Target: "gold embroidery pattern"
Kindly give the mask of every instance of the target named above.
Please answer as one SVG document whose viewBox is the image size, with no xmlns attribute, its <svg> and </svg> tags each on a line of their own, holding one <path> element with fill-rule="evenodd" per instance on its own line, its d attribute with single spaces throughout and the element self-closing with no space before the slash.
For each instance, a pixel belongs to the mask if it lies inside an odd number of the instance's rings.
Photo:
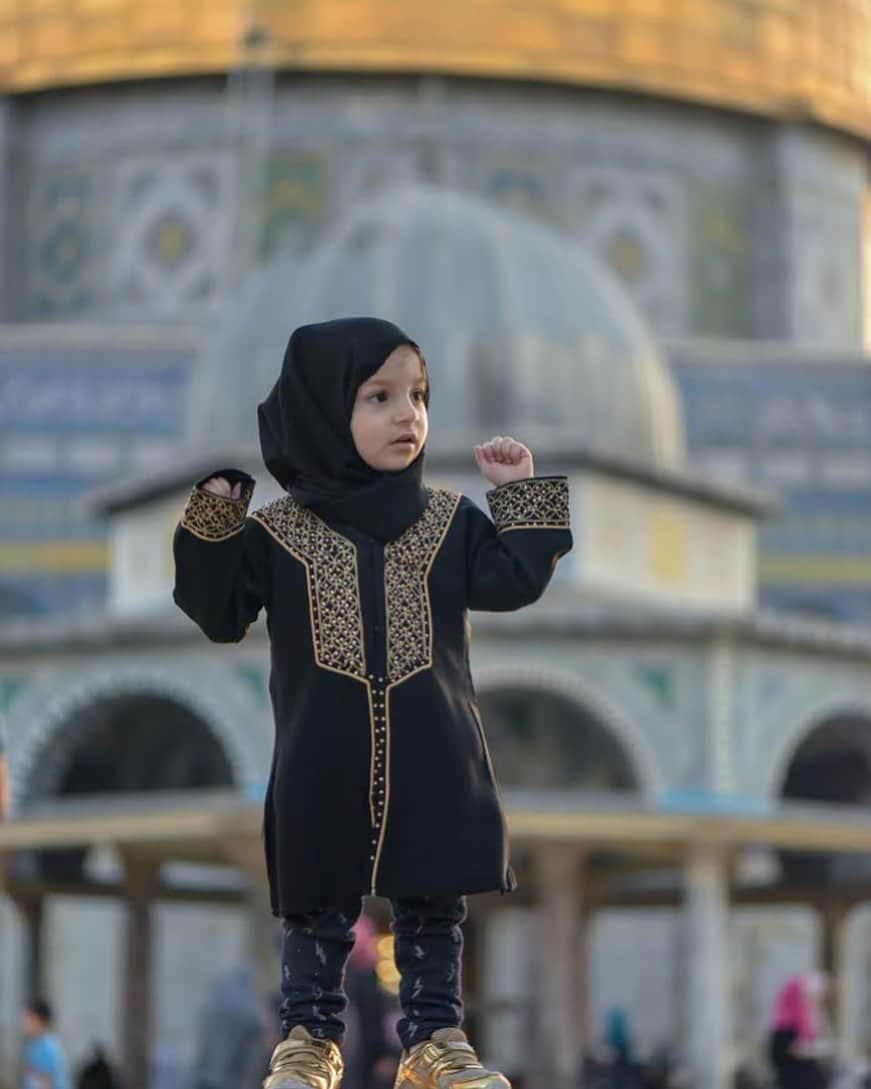
<svg viewBox="0 0 871 1089">
<path fill-rule="evenodd" d="M 487 497 L 494 523 L 499 531 L 519 529 L 549 529 L 566 530 L 570 528 L 568 482 L 566 478 L 537 478 L 533 477 L 503 485 L 488 492 Z"/>
<path fill-rule="evenodd" d="M 433 632 L 428 577 L 434 559 L 443 541 L 460 499 L 456 492 L 432 488 L 427 508 L 420 519 L 406 530 L 397 540 L 385 546 L 385 594 L 388 634 L 387 669 L 390 685 L 397 684 L 431 665 Z"/>
<path fill-rule="evenodd" d="M 247 510 L 254 488 L 253 482 L 243 485 L 241 498 L 234 500 L 210 493 L 198 487 L 193 489 L 186 505 L 181 521 L 181 526 L 200 539 L 207 541 L 222 541 L 242 531 L 246 517 Z"/>
<path fill-rule="evenodd" d="M 377 895 L 377 877 L 386 834 L 390 795 L 390 756 L 391 748 L 390 733 L 389 686 L 385 688 L 385 678 L 376 678 L 370 691 L 370 717 L 372 733 L 370 784 L 369 796 L 372 832 L 370 860 L 371 864 L 370 887 L 371 896 Z"/>
<path fill-rule="evenodd" d="M 387 615 L 387 677 L 366 673 L 362 614 L 355 545 L 289 497 L 275 501 L 251 515 L 306 569 L 315 657 L 319 666 L 356 678 L 366 686 L 369 706 L 370 744 L 369 784 L 371 891 L 375 895 L 386 834 L 390 800 L 390 692 L 395 685 L 431 665 L 433 632 L 428 580 L 431 567 L 451 523 L 461 496 L 456 493 L 434 488 L 423 516 L 399 538 L 385 546 L 384 584 Z"/>
<path fill-rule="evenodd" d="M 316 662 L 321 667 L 366 681 L 366 669 L 356 547 L 351 541 L 329 527 L 324 521 L 288 496 L 269 504 L 252 515 L 281 545 L 306 567 L 311 623 Z"/>
</svg>

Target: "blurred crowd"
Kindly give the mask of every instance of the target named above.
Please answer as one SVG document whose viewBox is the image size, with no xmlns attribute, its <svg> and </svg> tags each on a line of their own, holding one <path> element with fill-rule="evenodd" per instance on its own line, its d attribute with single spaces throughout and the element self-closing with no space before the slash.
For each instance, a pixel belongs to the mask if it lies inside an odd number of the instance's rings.
<svg viewBox="0 0 871 1089">
<path fill-rule="evenodd" d="M 759 1061 L 742 1066 L 734 1076 L 734 1089 L 871 1089 L 871 1069 L 839 1060 L 827 1006 L 831 983 L 822 972 L 793 975 L 780 986 L 767 1026 L 761 1026 Z M 150 1089 L 258 1089 L 276 1040 L 279 996 L 268 1007 L 256 990 L 252 971 L 241 966 L 213 982 L 203 1002 L 191 1068 L 182 1072 L 156 1061 L 152 1070 Z M 399 1010 L 377 977 L 377 934 L 373 924 L 365 914 L 356 925 L 357 941 L 347 969 L 347 1032 L 343 1049 L 345 1064 L 344 1089 L 391 1089 L 399 1056 L 394 1029 Z M 688 1083 L 675 1047 L 662 1046 L 641 1056 L 634 1045 L 629 1015 L 623 1008 L 609 1010 L 597 1042 L 585 1058 L 578 1089 L 703 1089 Z M 37 998 L 26 1005 L 21 1018 L 22 1045 L 18 1084 L 0 1089 L 124 1089 L 124 1078 L 98 1042 L 77 1069 L 70 1071 L 54 1026 L 53 1010 L 45 999 Z M 518 1075 L 513 1078 L 515 1089 L 534 1089 Z"/>
</svg>

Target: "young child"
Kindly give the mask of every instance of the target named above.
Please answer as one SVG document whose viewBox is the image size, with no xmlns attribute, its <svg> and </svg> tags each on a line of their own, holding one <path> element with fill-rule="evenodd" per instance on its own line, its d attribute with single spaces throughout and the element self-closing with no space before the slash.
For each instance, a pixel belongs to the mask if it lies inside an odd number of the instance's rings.
<svg viewBox="0 0 871 1089">
<path fill-rule="evenodd" d="M 36 998 L 27 1004 L 22 1014 L 22 1029 L 27 1042 L 24 1051 L 22 1089 L 69 1089 L 69 1079 L 66 1061 L 59 1041 L 53 1030 L 53 1014 L 50 1006 L 43 998 Z"/>
<path fill-rule="evenodd" d="M 420 348 L 398 327 L 376 318 L 351 318 L 298 328 L 291 337 L 277 383 L 258 411 L 263 462 L 288 494 L 246 518 L 254 481 L 240 470 L 220 470 L 194 488 L 175 536 L 176 602 L 214 642 L 239 641 L 264 607 L 271 646 L 271 693 L 275 722 L 275 747 L 265 806 L 264 838 L 273 912 L 283 919 L 282 1040 L 273 1053 L 266 1089 L 337 1089 L 342 1073 L 343 973 L 364 894 L 390 898 L 403 1017 L 398 1027 L 403 1049 L 396 1089 L 510 1089 L 504 1075 L 484 1069 L 463 1033 L 460 965 L 466 894 L 512 889 L 505 821 L 470 676 L 467 610 L 514 610 L 537 600 L 549 582 L 557 559 L 571 549 L 566 478 L 534 478 L 532 454 L 523 444 L 501 436 L 475 448 L 476 464 L 495 489 L 487 493 L 493 522 L 468 499 L 449 490 L 429 488 L 422 481 L 430 384 Z"/>
</svg>

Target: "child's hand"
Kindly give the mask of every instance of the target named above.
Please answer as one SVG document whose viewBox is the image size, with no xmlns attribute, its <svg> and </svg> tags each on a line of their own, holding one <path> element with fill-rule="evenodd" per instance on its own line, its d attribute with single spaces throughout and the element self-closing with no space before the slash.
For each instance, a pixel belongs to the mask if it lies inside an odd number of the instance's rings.
<svg viewBox="0 0 871 1089">
<path fill-rule="evenodd" d="M 477 464 L 484 477 L 495 486 L 533 477 L 534 473 L 532 454 L 526 446 L 510 437 L 498 436 L 484 444 L 475 446 L 474 451 Z"/>
<path fill-rule="evenodd" d="M 232 499 L 241 499 L 242 487 L 240 481 L 233 485 L 225 478 L 220 476 L 216 476 L 209 479 L 202 485 L 202 489 L 216 495 Z"/>
</svg>

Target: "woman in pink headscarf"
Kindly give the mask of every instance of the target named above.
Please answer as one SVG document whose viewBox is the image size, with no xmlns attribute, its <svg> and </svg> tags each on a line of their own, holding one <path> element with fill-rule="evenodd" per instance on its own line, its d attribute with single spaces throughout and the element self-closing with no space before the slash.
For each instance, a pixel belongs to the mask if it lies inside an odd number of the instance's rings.
<svg viewBox="0 0 871 1089">
<path fill-rule="evenodd" d="M 821 1004 L 827 988 L 827 979 L 822 972 L 791 976 L 781 987 L 776 999 L 770 1027 L 769 1046 L 770 1058 L 776 1074 L 777 1089 L 825 1089 L 828 1079 L 825 1067 L 821 1060 L 821 1027 L 822 1015 Z"/>
</svg>

